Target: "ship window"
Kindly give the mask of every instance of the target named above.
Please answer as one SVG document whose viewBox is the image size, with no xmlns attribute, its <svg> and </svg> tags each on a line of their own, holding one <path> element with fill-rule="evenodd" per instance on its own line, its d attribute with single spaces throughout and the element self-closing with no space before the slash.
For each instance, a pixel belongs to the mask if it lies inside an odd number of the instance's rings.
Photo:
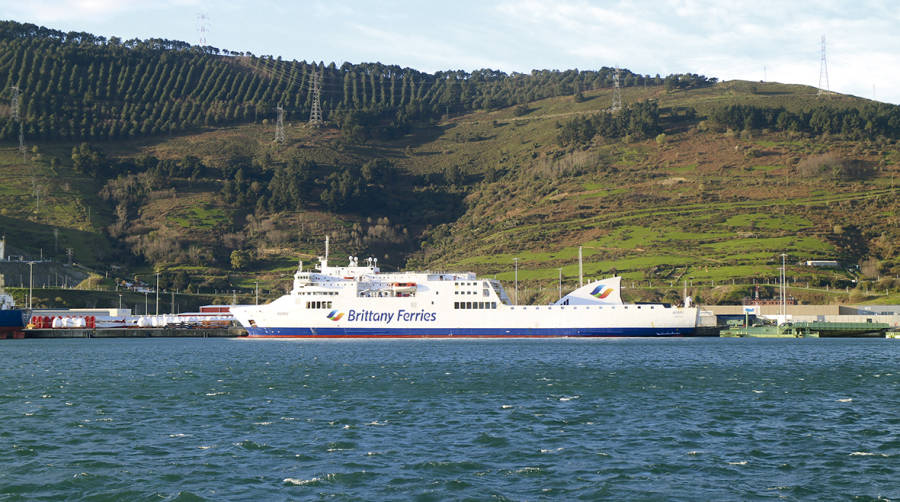
<svg viewBox="0 0 900 502">
<path fill-rule="evenodd" d="M 496 302 L 491 302 L 491 308 L 496 310 L 497 306 Z"/>
<path fill-rule="evenodd" d="M 489 296 L 489 292 L 488 289 L 483 289 L 483 296 Z"/>
<path fill-rule="evenodd" d="M 466 308 L 468 309 L 470 309 L 474 308 L 472 306 L 472 302 L 466 302 Z"/>
<path fill-rule="evenodd" d="M 454 302 L 454 309 L 459 309 L 459 302 Z"/>
</svg>

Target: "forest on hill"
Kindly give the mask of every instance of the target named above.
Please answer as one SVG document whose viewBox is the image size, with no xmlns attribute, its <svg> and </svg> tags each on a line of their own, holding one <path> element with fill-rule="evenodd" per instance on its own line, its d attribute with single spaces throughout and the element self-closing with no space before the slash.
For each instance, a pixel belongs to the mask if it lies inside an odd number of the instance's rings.
<svg viewBox="0 0 900 502">
<path fill-rule="evenodd" d="M 537 70 L 524 74 L 486 70 L 426 73 L 390 65 L 291 61 L 162 39 L 124 40 L 5 21 L 0 22 L 0 85 L 6 99 L 18 92 L 18 118 L 0 104 L 0 175 L 11 181 L 0 193 L 0 230 L 30 235 L 22 254 L 41 252 L 61 260 L 66 246 L 72 246 L 81 263 L 97 271 L 114 265 L 126 274 L 162 271 L 163 286 L 183 290 L 240 288 L 261 277 L 273 288 L 293 266 L 298 251 L 314 257 L 326 232 L 342 254 L 378 256 L 386 266 L 463 267 L 504 277 L 505 263 L 517 255 L 534 271 L 523 280 L 541 281 L 557 275 L 557 260 L 571 277 L 573 249 L 586 244 L 596 273 L 614 271 L 634 280 L 669 284 L 682 278 L 749 280 L 767 270 L 780 246 L 797 258 L 838 258 L 849 267 L 842 271 L 796 271 L 812 285 L 847 288 L 862 270 L 876 280 L 897 276 L 897 201 L 893 178 L 899 165 L 900 107 L 842 96 L 819 97 L 811 88 L 770 83 L 725 82 L 692 73 L 650 76 L 607 67 L 596 70 Z M 313 79 L 319 80 L 325 127 L 306 127 L 314 96 Z M 276 106 L 286 112 L 285 142 L 273 142 Z M 616 79 L 625 102 L 621 109 L 610 108 Z M 15 148 L 21 131 L 29 145 L 25 162 Z"/>
</svg>

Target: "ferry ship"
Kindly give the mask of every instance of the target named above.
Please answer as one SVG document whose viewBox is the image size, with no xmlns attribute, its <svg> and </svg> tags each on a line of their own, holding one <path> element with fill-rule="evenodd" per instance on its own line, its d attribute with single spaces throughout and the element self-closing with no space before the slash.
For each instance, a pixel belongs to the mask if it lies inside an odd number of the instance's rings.
<svg viewBox="0 0 900 502">
<path fill-rule="evenodd" d="M 363 266 L 352 256 L 347 266 L 329 267 L 326 243 L 326 256 L 320 257 L 317 269 L 305 270 L 301 261 L 293 278 L 293 288 L 289 293 L 268 304 L 233 306 L 230 311 L 252 337 L 348 338 L 479 337 L 503 338 L 544 337 L 688 336 L 695 333 L 699 311 L 686 299 L 685 308 L 666 304 L 624 304 L 621 299 L 621 277 L 615 277 L 592 282 L 576 289 L 551 305 L 514 305 L 498 280 L 479 278 L 473 273 L 399 272 L 382 273 L 377 266 L 377 259 L 368 258 Z"/>
<path fill-rule="evenodd" d="M 15 307 L 15 303 L 11 295 L 6 293 L 3 286 L 3 276 L 0 274 L 0 339 L 11 338 L 20 338 L 24 337 L 23 329 L 27 311 Z"/>
</svg>

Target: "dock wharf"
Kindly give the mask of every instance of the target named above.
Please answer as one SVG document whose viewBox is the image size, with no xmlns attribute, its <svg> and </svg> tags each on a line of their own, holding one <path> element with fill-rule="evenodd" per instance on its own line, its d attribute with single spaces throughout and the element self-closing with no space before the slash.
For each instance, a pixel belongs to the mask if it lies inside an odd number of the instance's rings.
<svg viewBox="0 0 900 502">
<path fill-rule="evenodd" d="M 152 337 L 179 338 L 236 338 L 246 336 L 247 332 L 242 328 L 235 327 L 221 328 L 181 328 L 157 327 L 155 328 L 88 328 L 48 329 L 24 329 L 24 338 L 148 338 Z"/>
</svg>

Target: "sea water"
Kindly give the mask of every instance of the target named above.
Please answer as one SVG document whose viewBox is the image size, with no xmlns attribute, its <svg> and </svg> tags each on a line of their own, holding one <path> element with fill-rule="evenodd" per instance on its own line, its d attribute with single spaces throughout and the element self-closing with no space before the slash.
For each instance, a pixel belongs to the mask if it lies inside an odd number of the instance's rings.
<svg viewBox="0 0 900 502">
<path fill-rule="evenodd" d="M 900 493 L 900 343 L 895 340 L 623 339 L 326 341 L 219 339 L 78 339 L 0 341 L 0 500 L 462 500 L 769 500 L 898 500 Z"/>
</svg>

